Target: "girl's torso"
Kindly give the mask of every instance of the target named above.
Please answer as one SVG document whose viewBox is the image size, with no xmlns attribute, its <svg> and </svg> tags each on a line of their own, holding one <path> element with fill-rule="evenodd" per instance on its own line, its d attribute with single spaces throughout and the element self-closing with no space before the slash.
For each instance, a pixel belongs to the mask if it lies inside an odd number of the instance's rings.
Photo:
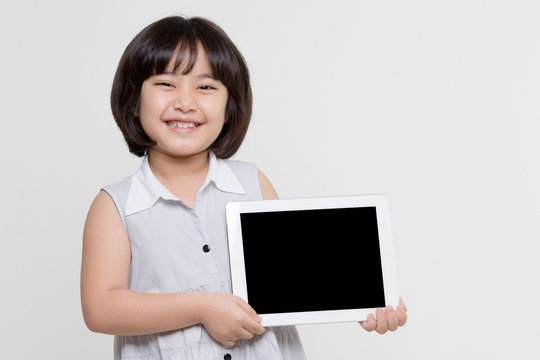
<svg viewBox="0 0 540 360">
<path fill-rule="evenodd" d="M 194 209 L 190 207 L 167 190 L 152 173 L 145 157 L 141 168 L 133 175 L 104 188 L 114 200 L 130 239 L 132 256 L 129 284 L 131 290 L 152 293 L 165 293 L 183 291 L 210 291 L 231 292 L 231 288 L 225 210 L 225 203 L 232 201 L 257 200 L 262 198 L 258 181 L 257 169 L 254 165 L 237 161 L 217 159 L 211 152 L 208 175 L 197 195 Z M 156 334 L 137 336 L 116 336 L 115 341 L 115 359 L 124 359 L 296 359 L 305 359 L 297 331 L 294 327 L 268 328 L 266 333 L 250 340 L 240 341 L 232 348 L 225 347 L 215 341 L 202 326 L 198 325 L 183 329 Z"/>
</svg>

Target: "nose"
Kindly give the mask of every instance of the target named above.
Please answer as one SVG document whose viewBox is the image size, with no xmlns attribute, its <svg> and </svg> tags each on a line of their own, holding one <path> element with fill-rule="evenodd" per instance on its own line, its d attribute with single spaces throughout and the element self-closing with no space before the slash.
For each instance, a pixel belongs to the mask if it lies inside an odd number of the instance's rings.
<svg viewBox="0 0 540 360">
<path fill-rule="evenodd" d="M 178 89 L 174 102 L 174 109 L 185 113 L 196 110 L 196 102 L 194 98 L 194 94 L 188 89 Z"/>
</svg>

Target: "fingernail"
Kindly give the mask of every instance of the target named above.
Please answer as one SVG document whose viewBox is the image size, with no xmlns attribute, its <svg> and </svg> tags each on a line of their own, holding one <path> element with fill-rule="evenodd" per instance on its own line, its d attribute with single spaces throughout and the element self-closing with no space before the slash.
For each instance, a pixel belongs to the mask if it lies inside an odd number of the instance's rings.
<svg viewBox="0 0 540 360">
<path fill-rule="evenodd" d="M 386 311 L 390 311 L 393 310 L 392 306 L 386 306 Z"/>
</svg>

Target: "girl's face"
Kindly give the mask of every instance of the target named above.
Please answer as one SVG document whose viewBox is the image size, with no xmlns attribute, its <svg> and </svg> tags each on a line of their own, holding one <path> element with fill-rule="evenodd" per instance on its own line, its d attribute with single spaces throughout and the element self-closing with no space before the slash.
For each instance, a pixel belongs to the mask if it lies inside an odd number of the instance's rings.
<svg viewBox="0 0 540 360">
<path fill-rule="evenodd" d="M 204 50 L 199 46 L 198 53 L 198 58 L 189 74 L 182 75 L 182 65 L 177 72 L 168 71 L 151 77 L 144 81 L 142 85 L 140 100 L 139 116 L 142 127 L 146 134 L 156 143 L 149 152 L 160 152 L 167 155 L 177 157 L 184 157 L 200 153 L 208 149 L 221 132 L 225 119 L 225 110 L 228 97 L 227 88 L 219 81 L 214 79 Z"/>
</svg>

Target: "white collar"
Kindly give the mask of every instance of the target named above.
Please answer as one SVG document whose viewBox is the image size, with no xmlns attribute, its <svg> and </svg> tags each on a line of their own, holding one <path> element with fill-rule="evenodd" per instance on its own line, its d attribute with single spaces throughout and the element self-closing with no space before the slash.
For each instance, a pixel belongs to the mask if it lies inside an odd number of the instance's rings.
<svg viewBox="0 0 540 360">
<path fill-rule="evenodd" d="M 148 156 L 144 156 L 141 168 L 131 177 L 131 184 L 125 211 L 126 216 L 151 208 L 161 198 L 165 200 L 182 201 L 169 191 L 155 176 L 152 172 L 148 163 Z M 245 190 L 234 173 L 224 160 L 217 158 L 213 152 L 209 152 L 209 166 L 207 176 L 199 192 L 199 193 L 212 182 L 220 191 L 238 194 L 246 194 Z"/>
</svg>

